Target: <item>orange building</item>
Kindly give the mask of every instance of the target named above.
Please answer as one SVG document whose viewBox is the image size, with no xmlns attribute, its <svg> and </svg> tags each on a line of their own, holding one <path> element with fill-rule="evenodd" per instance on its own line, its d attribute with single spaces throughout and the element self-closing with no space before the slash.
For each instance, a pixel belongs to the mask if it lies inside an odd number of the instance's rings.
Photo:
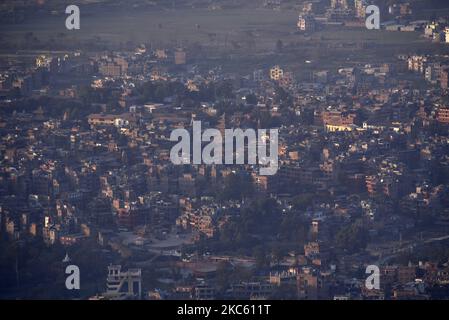
<svg viewBox="0 0 449 320">
<path fill-rule="evenodd" d="M 448 124 L 449 124 L 449 108 L 439 108 L 437 112 L 437 121 L 441 123 Z"/>
</svg>

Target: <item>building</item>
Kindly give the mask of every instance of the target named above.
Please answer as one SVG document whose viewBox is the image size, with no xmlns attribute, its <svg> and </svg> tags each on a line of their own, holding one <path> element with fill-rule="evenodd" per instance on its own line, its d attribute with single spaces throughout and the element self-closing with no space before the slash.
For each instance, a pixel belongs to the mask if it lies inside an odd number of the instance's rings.
<svg viewBox="0 0 449 320">
<path fill-rule="evenodd" d="M 312 269 L 308 268 L 303 268 L 297 275 L 297 291 L 298 299 L 309 300 L 317 300 L 324 295 L 323 285 L 320 277 Z"/>
<path fill-rule="evenodd" d="M 236 299 L 265 299 L 269 298 L 272 294 L 273 290 L 273 285 L 269 283 L 265 282 L 242 282 L 238 284 L 233 284 L 231 287 L 230 294 L 231 298 Z"/>
<path fill-rule="evenodd" d="M 343 9 L 347 10 L 349 8 L 347 0 L 331 0 L 331 8 L 334 9 L 340 8 Z"/>
<path fill-rule="evenodd" d="M 129 113 L 123 113 L 125 114 L 117 115 L 96 114 L 92 114 L 88 116 L 88 123 L 92 126 L 116 126 L 120 127 L 134 122 L 135 120 L 133 115 Z"/>
<path fill-rule="evenodd" d="M 194 291 L 194 298 L 197 300 L 213 300 L 215 297 L 215 289 L 206 283 L 204 282 L 203 282 L 195 286 Z"/>
<path fill-rule="evenodd" d="M 446 27 L 444 31 L 445 39 L 445 43 L 449 43 L 449 27 Z"/>
<path fill-rule="evenodd" d="M 101 64 L 99 67 L 99 71 L 101 75 L 112 77 L 117 77 L 121 76 L 122 72 L 121 71 L 121 67 L 113 63 L 106 62 L 108 63 Z"/>
<path fill-rule="evenodd" d="M 128 69 L 128 62 L 123 58 L 119 57 L 115 57 L 115 58 L 100 62 L 99 67 L 99 73 L 103 75 L 103 76 L 112 77 L 119 77 L 125 75 Z"/>
<path fill-rule="evenodd" d="M 408 62 L 408 70 L 415 72 L 423 73 L 424 72 L 427 61 L 427 57 L 414 55 L 414 56 L 409 57 Z"/>
<path fill-rule="evenodd" d="M 449 88 L 449 71 L 448 69 L 444 69 L 440 71 L 440 85 L 441 89 L 446 90 Z"/>
<path fill-rule="evenodd" d="M 51 58 L 44 55 L 41 55 L 36 58 L 35 63 L 36 67 L 43 67 L 48 68 L 52 59 Z"/>
<path fill-rule="evenodd" d="M 431 22 L 426 25 L 424 29 L 424 33 L 426 37 L 433 38 L 434 34 L 438 32 L 439 27 L 438 23 L 434 22 Z"/>
<path fill-rule="evenodd" d="M 270 79 L 273 80 L 278 81 L 283 77 L 284 73 L 283 69 L 281 69 L 279 65 L 277 65 L 270 69 Z"/>
<path fill-rule="evenodd" d="M 355 14 L 357 18 L 361 19 L 365 19 L 366 15 L 366 9 L 367 5 L 365 0 L 354 0 Z"/>
<path fill-rule="evenodd" d="M 322 121 L 327 130 L 332 132 L 337 131 L 351 131 L 353 126 L 356 115 L 352 113 L 349 113 L 337 111 L 326 111 L 322 113 Z"/>
<path fill-rule="evenodd" d="M 258 69 L 253 72 L 253 80 L 257 82 L 259 82 L 265 80 L 266 77 L 264 73 L 264 70 L 260 69 Z"/>
<path fill-rule="evenodd" d="M 436 84 L 440 78 L 441 74 L 442 67 L 440 63 L 434 63 L 426 67 L 425 72 L 425 80 L 433 84 Z"/>
<path fill-rule="evenodd" d="M 312 17 L 314 16 L 306 15 L 300 15 L 298 21 L 297 25 L 299 30 L 302 31 L 309 31 L 311 32 L 315 30 L 316 26 L 315 19 Z"/>
<path fill-rule="evenodd" d="M 389 6 L 388 10 L 390 15 L 405 17 L 404 16 L 412 15 L 412 11 L 410 3 L 403 3 L 399 4 L 394 4 Z"/>
<path fill-rule="evenodd" d="M 278 286 L 287 285 L 295 285 L 296 283 L 297 273 L 295 269 L 292 270 L 280 272 L 270 273 L 269 278 L 269 282 L 274 285 Z"/>
<path fill-rule="evenodd" d="M 287 88 L 293 85 L 295 81 L 294 76 L 292 72 L 285 72 L 283 76 L 279 81 L 280 86 Z"/>
<path fill-rule="evenodd" d="M 167 59 L 168 57 L 168 56 L 165 49 L 156 49 L 155 51 L 155 55 L 157 59 L 162 60 Z"/>
<path fill-rule="evenodd" d="M 178 65 L 182 65 L 186 64 L 186 52 L 184 50 L 180 49 L 179 49 L 175 51 L 175 64 Z"/>
<path fill-rule="evenodd" d="M 305 243 L 304 248 L 305 256 L 308 257 L 313 257 L 319 255 L 320 252 L 319 245 L 317 242 L 310 242 L 306 244 Z"/>
<path fill-rule="evenodd" d="M 437 112 L 437 121 L 444 124 L 449 124 L 449 108 L 445 108 L 447 107 L 443 108 L 439 108 Z"/>
<path fill-rule="evenodd" d="M 134 298 L 140 299 L 142 294 L 141 277 L 141 269 L 130 269 L 124 273 L 121 269 L 121 265 L 112 265 L 108 267 L 107 290 L 104 296 L 111 299 L 127 299 Z"/>
</svg>

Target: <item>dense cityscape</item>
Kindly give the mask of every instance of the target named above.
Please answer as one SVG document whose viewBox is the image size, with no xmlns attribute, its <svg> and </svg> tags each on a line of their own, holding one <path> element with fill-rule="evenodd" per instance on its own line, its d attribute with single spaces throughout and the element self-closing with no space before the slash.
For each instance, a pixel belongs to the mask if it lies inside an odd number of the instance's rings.
<svg viewBox="0 0 449 320">
<path fill-rule="evenodd" d="M 0 299 L 180 300 L 241 299 L 335 300 L 429 300 L 449 298 L 449 5 L 443 1 L 286 0 L 222 1 L 214 0 L 144 1 L 29 1 L 3 1 L 0 5 L 0 293 Z M 202 130 L 215 129 L 224 134 L 226 129 L 278 129 L 278 167 L 274 175 L 262 175 L 259 164 L 186 163 L 177 165 L 171 161 L 172 131 L 183 127 L 192 133 L 194 123 L 201 123 Z M 67 30 L 65 7 L 70 4 L 80 5 L 81 30 Z M 380 7 L 380 30 L 366 30 L 367 5 Z M 129 17 L 144 18 L 146 14 L 158 16 L 144 21 L 152 31 L 124 30 Z M 110 34 L 92 29 L 98 14 L 121 26 Z M 77 290 L 68 290 L 66 266 L 77 266 L 82 280 Z M 380 287 L 373 289 L 366 285 L 368 265 L 380 268 Z M 250 12 L 251 23 L 242 22 L 237 12 Z"/>
</svg>

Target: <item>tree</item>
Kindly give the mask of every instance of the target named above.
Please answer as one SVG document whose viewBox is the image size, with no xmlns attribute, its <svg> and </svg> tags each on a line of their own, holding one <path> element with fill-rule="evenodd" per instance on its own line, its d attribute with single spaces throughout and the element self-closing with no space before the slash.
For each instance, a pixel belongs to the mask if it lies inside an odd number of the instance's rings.
<svg viewBox="0 0 449 320">
<path fill-rule="evenodd" d="M 17 99 L 21 97 L 22 96 L 20 88 L 16 87 L 15 87 L 9 92 L 11 92 L 11 96 L 13 99 Z"/>
<path fill-rule="evenodd" d="M 266 267 L 269 265 L 269 260 L 267 256 L 267 254 L 264 248 L 260 246 L 254 249 L 252 254 L 256 261 L 256 265 L 258 269 Z"/>
<path fill-rule="evenodd" d="M 284 256 L 284 255 L 283 251 L 279 245 L 276 245 L 272 247 L 271 254 L 272 258 L 277 265 L 281 262 Z"/>
<path fill-rule="evenodd" d="M 223 200 L 240 200 L 253 194 L 254 189 L 252 179 L 248 174 L 238 174 L 232 173 L 225 178 L 224 187 L 223 191 L 217 196 Z"/>
<path fill-rule="evenodd" d="M 218 98 L 225 99 L 231 99 L 235 98 L 235 96 L 233 90 L 234 90 L 232 82 L 228 80 L 224 81 L 223 81 L 217 85 L 216 92 Z"/>
<path fill-rule="evenodd" d="M 288 103 L 291 99 L 290 95 L 289 94 L 285 89 L 280 86 L 277 86 L 275 90 L 275 101 L 279 103 Z"/>
<path fill-rule="evenodd" d="M 305 194 L 301 194 L 297 196 L 293 199 L 293 207 L 296 209 L 305 211 L 308 207 L 312 205 L 314 197 L 314 194 L 311 194 L 307 193 Z"/>
<path fill-rule="evenodd" d="M 276 44 L 276 48 L 277 52 L 282 52 L 283 50 L 284 45 L 282 41 L 283 40 L 278 39 L 280 40 L 277 40 Z"/>
<path fill-rule="evenodd" d="M 363 250 L 366 248 L 368 241 L 367 233 L 365 229 L 357 223 L 353 223 L 353 224 L 342 228 L 335 236 L 335 243 L 337 247 L 341 249 L 346 250 L 351 253 L 354 253 L 358 251 Z"/>
<path fill-rule="evenodd" d="M 227 262 L 225 261 L 221 261 L 223 262 L 220 262 L 217 268 L 216 275 L 216 280 L 217 286 L 219 291 L 224 291 L 227 287 L 229 285 L 231 276 L 232 276 L 233 270 L 232 266 Z"/>
<path fill-rule="evenodd" d="M 247 104 L 256 105 L 258 102 L 257 96 L 255 94 L 251 93 L 252 94 L 248 94 L 245 98 L 246 98 L 246 102 Z"/>
</svg>

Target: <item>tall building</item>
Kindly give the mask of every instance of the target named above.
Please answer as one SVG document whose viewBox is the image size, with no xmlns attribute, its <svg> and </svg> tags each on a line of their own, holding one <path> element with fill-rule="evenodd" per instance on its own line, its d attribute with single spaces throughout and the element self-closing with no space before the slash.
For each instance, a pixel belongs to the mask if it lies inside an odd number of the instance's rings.
<svg viewBox="0 0 449 320">
<path fill-rule="evenodd" d="M 111 299 L 123 299 L 136 298 L 140 299 L 142 294 L 141 281 L 141 269 L 130 269 L 125 272 L 121 270 L 121 265 L 110 265 L 108 268 L 107 286 L 107 290 L 104 296 Z"/>
</svg>

